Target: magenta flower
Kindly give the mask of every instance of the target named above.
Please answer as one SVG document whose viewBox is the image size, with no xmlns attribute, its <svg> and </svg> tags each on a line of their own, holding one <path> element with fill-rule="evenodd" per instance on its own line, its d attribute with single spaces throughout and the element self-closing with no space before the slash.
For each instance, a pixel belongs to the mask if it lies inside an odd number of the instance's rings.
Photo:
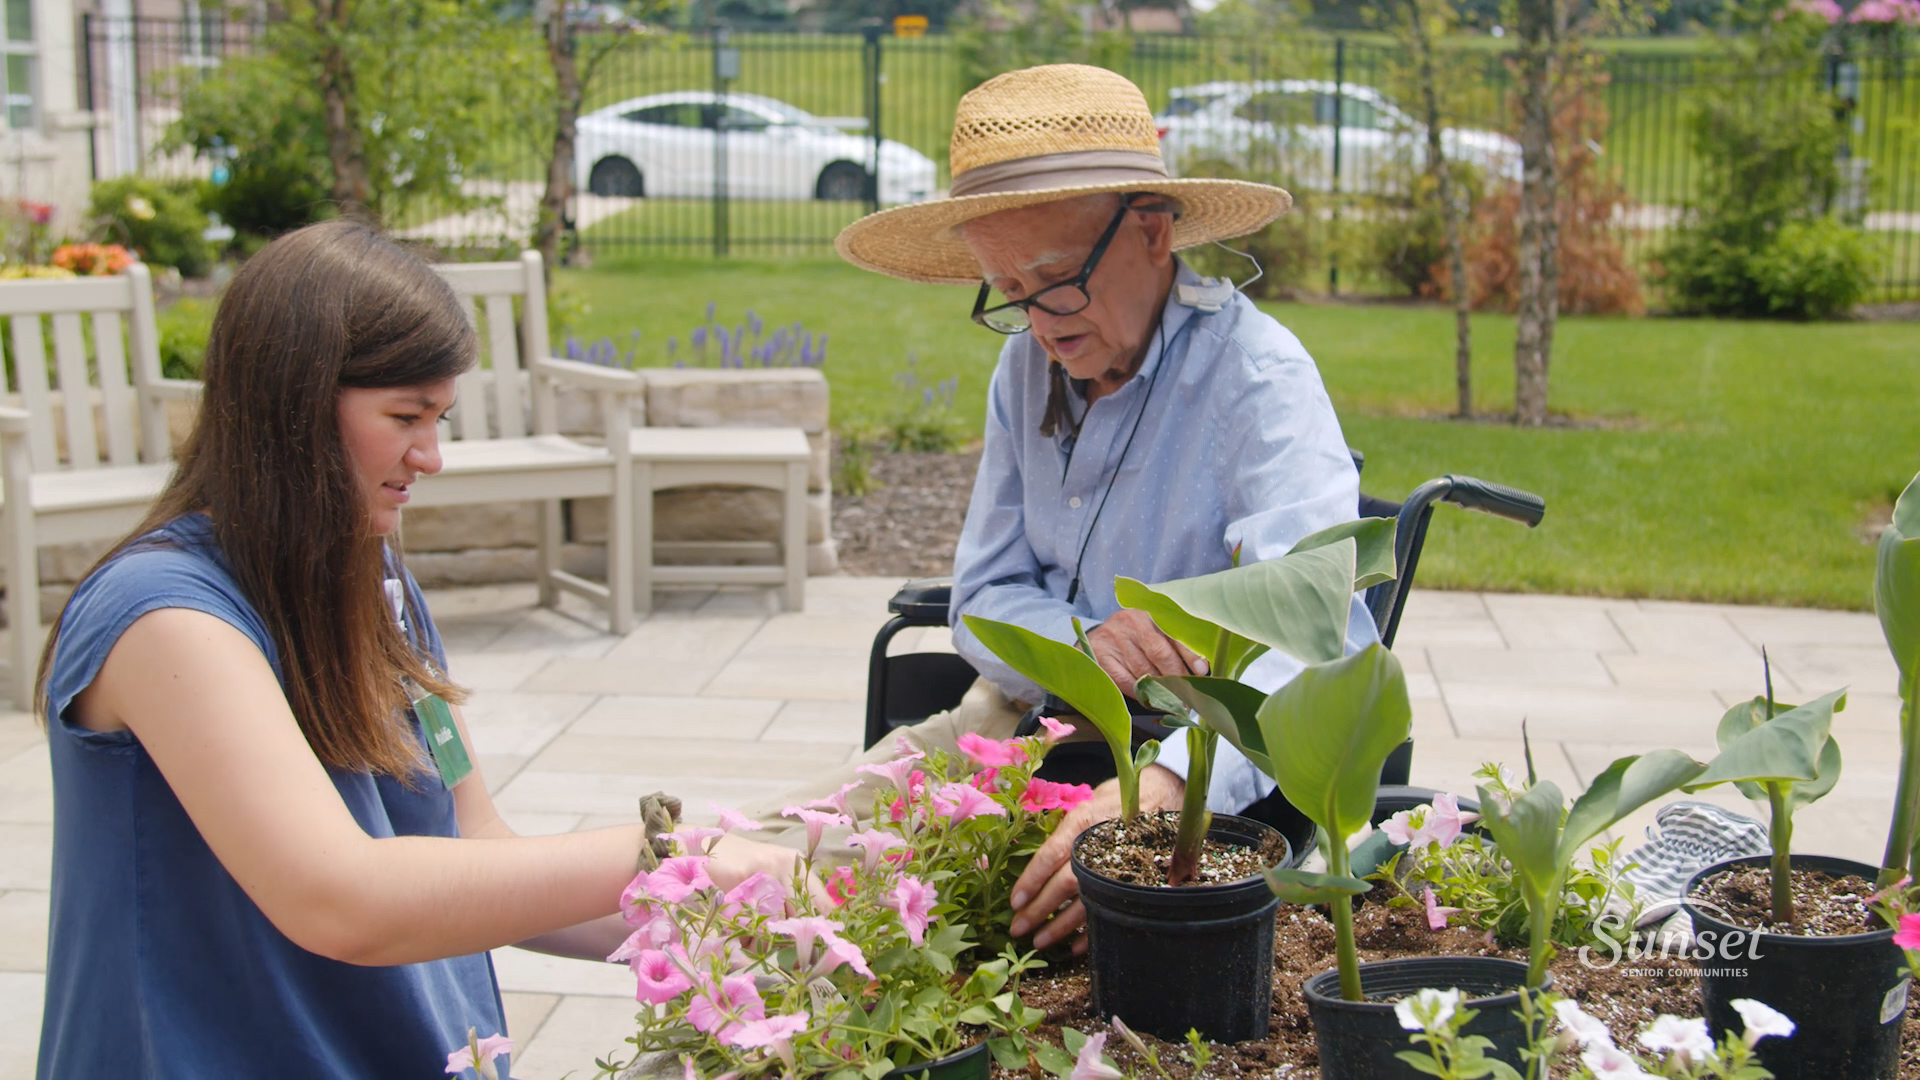
<svg viewBox="0 0 1920 1080">
<path fill-rule="evenodd" d="M 1071 725 L 1062 722 L 1055 718 L 1043 716 L 1039 718 L 1039 723 L 1045 732 L 1045 739 L 1049 744 L 1057 742 L 1074 733 L 1076 729 Z"/>
<path fill-rule="evenodd" d="M 843 865 L 836 868 L 823 879 L 823 887 L 832 903 L 837 906 L 845 904 L 855 893 L 855 875 L 852 867 Z"/>
<path fill-rule="evenodd" d="M 494 1076 L 492 1061 L 502 1055 L 511 1054 L 513 1041 L 502 1033 L 476 1040 L 474 1029 L 468 1029 L 469 1044 L 449 1053 L 445 1074 L 458 1074 L 470 1068 L 485 1076 Z"/>
<path fill-rule="evenodd" d="M 785 911 L 786 888 L 763 872 L 757 871 L 724 894 L 725 903 L 741 905 L 763 915 L 779 915 Z"/>
<path fill-rule="evenodd" d="M 671 904 L 678 904 L 694 892 L 714 886 L 706 871 L 707 857 L 690 855 L 667 858 L 655 870 L 638 874 L 623 895 L 623 900 L 632 895 L 643 895 Z"/>
<path fill-rule="evenodd" d="M 808 808 L 827 810 L 843 815 L 851 815 L 847 802 L 847 795 L 860 786 L 859 780 L 842 785 L 838 791 L 807 803 Z"/>
<path fill-rule="evenodd" d="M 757 831 L 764 828 L 762 823 L 746 816 L 735 809 L 724 807 L 717 803 L 709 802 L 709 806 L 715 811 L 720 827 L 729 831 Z"/>
<path fill-rule="evenodd" d="M 882 830 L 871 829 L 849 835 L 846 841 L 851 845 L 859 847 L 864 851 L 864 865 L 866 870 L 871 871 L 876 867 L 883 853 L 891 849 L 907 846 L 907 841 L 899 836 Z"/>
<path fill-rule="evenodd" d="M 831 935 L 844 927 L 843 923 L 827 919 L 821 916 L 805 916 L 771 921 L 766 926 L 774 932 L 792 937 L 795 943 L 797 966 L 803 968 L 809 964 L 815 939 L 822 935 Z"/>
<path fill-rule="evenodd" d="M 1913 881 L 1911 875 L 1902 875 L 1898 880 L 1875 892 L 1868 897 L 1869 903 L 1877 904 L 1883 902 L 1887 896 L 1891 895 L 1903 889 Z"/>
<path fill-rule="evenodd" d="M 968 732 L 958 737 L 957 747 L 966 756 L 984 767 L 1006 766 L 1019 764 L 1027 758 L 1025 748 L 1016 740 L 999 741 L 988 739 L 975 732 Z"/>
<path fill-rule="evenodd" d="M 1432 886 L 1427 886 L 1424 895 L 1424 902 L 1428 924 L 1431 930 L 1437 931 L 1448 927 L 1448 915 L 1460 912 L 1459 908 L 1439 905 Z"/>
<path fill-rule="evenodd" d="M 967 779 L 968 784 L 983 793 L 992 794 L 996 789 L 1000 767 L 996 766 L 980 770 Z"/>
<path fill-rule="evenodd" d="M 1108 1032 L 1099 1032 L 1086 1038 L 1069 1075 L 1069 1080 L 1122 1080 L 1124 1074 L 1102 1061 L 1102 1053 Z"/>
<path fill-rule="evenodd" d="M 703 985 L 687 1006 L 687 1019 L 696 1029 L 725 1041 L 743 1024 L 765 1018 L 765 1005 L 750 975 L 739 973 L 724 977 L 718 986 Z"/>
<path fill-rule="evenodd" d="M 807 829 L 808 843 L 806 851 L 807 858 L 811 858 L 818 846 L 825 826 L 847 826 L 853 824 L 852 819 L 846 815 L 797 806 L 788 806 L 782 810 L 782 816 L 796 818 L 804 823 Z"/>
<path fill-rule="evenodd" d="M 1914 950 L 1920 949 L 1920 913 L 1905 913 L 1900 915 L 1898 927 L 1893 937 L 1892 942 L 1903 949 Z"/>
<path fill-rule="evenodd" d="M 965 783 L 949 782 L 935 792 L 932 801 L 934 811 L 955 823 L 979 816 L 1006 816 L 1007 810 L 993 799 Z"/>
<path fill-rule="evenodd" d="M 636 979 L 636 1001 L 653 1004 L 664 1004 L 675 999 L 693 985 L 680 960 L 665 950 L 649 950 L 629 960 Z"/>
<path fill-rule="evenodd" d="M 899 913 L 911 941 L 915 946 L 922 943 L 927 925 L 931 920 L 930 910 L 938 898 L 934 888 L 913 876 L 903 874 L 896 883 L 886 905 Z"/>
<path fill-rule="evenodd" d="M 1019 805 L 1029 812 L 1038 813 L 1050 810 L 1070 810 L 1091 797 L 1092 789 L 1089 785 L 1058 783 L 1036 777 L 1029 780 L 1019 799 Z"/>
</svg>

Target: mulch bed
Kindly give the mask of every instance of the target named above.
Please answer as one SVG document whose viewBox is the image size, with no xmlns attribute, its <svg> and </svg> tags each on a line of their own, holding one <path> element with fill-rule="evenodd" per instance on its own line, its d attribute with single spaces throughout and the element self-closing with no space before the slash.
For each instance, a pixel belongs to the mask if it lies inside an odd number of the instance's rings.
<svg viewBox="0 0 1920 1080">
<path fill-rule="evenodd" d="M 1275 930 L 1275 971 L 1268 1038 L 1215 1048 L 1206 1077 L 1258 1077 L 1318 1080 L 1318 1055 L 1301 988 L 1307 978 L 1335 966 L 1333 928 L 1318 909 L 1282 905 Z M 1581 964 L 1577 952 L 1562 951 L 1551 964 L 1555 991 L 1579 1001 L 1585 1010 L 1607 1022 L 1617 1041 L 1629 1044 L 1638 1031 L 1664 1012 L 1690 1018 L 1703 1014 L 1697 981 L 1691 975 L 1667 973 L 1667 967 L 1596 971 Z M 1465 929 L 1428 930 L 1423 911 L 1368 902 L 1355 911 L 1356 942 L 1361 961 L 1428 955 L 1485 955 L 1525 961 L 1525 949 L 1490 946 L 1481 933 Z M 1058 1045 L 1061 1027 L 1073 1027 L 1089 1035 L 1109 1028 L 1088 1006 L 1088 979 L 1084 960 L 1050 959 L 1054 966 L 1023 979 L 1020 996 L 1028 1005 L 1047 1011 L 1040 1035 Z M 1920 1080 L 1920 995 L 1915 995 L 1904 1022 L 1901 1080 Z M 1193 1077 L 1184 1048 L 1143 1036 L 1169 1074 L 1181 1080 Z M 1117 1035 L 1107 1040 L 1105 1049 L 1124 1070 L 1146 1077 L 1154 1073 Z M 995 1076 L 1007 1078 L 1023 1075 L 995 1068 Z M 1685 961 L 1667 966 L 1685 968 Z"/>
<path fill-rule="evenodd" d="M 911 577 L 948 576 L 979 459 L 979 450 L 956 453 L 918 452 L 874 453 L 870 471 L 875 486 L 865 496 L 833 496 L 833 527 L 841 571 L 850 575 Z"/>
</svg>

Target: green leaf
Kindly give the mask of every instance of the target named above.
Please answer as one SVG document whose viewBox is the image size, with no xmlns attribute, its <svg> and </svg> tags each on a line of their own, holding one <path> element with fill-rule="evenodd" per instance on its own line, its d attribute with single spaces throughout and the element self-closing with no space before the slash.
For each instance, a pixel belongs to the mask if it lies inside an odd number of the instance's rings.
<svg viewBox="0 0 1920 1080">
<path fill-rule="evenodd" d="M 1207 659 L 1210 671 L 1216 674 L 1229 675 L 1237 664 L 1243 667 L 1266 648 L 1239 635 L 1227 634 L 1226 649 L 1220 650 L 1222 627 L 1188 612 L 1170 597 L 1152 587 L 1126 576 L 1115 576 L 1114 583 L 1116 600 L 1123 607 L 1145 611 L 1162 631 Z"/>
<path fill-rule="evenodd" d="M 1146 740 L 1136 751 L 1134 757 L 1134 767 L 1136 771 L 1141 771 L 1156 761 L 1161 747 L 1158 740 Z"/>
<path fill-rule="evenodd" d="M 1540 781 L 1506 804 L 1498 793 L 1481 784 L 1477 789 L 1481 806 L 1482 822 L 1498 847 L 1525 882 L 1531 895 L 1542 896 L 1549 892 L 1559 868 L 1556 856 L 1564 798 L 1559 788 L 1550 781 Z"/>
<path fill-rule="evenodd" d="M 1690 791 L 1732 781 L 1813 781 L 1819 776 L 1819 764 L 1835 710 L 1844 708 L 1846 691 L 1840 689 L 1799 707 L 1781 713 L 1767 720 L 1768 703 L 1763 696 L 1737 704 L 1724 715 L 1716 733 L 1720 752 L 1685 788 Z"/>
<path fill-rule="evenodd" d="M 1567 867 L 1594 837 L 1641 806 L 1694 780 L 1707 768 L 1678 750 L 1661 749 L 1643 755 L 1623 757 L 1612 763 L 1574 803 L 1565 821 L 1556 855 L 1559 867 Z"/>
<path fill-rule="evenodd" d="M 1066 1077 L 1070 1075 L 1075 1066 L 1075 1056 L 1050 1043 L 1040 1042 L 1033 1047 L 1033 1057 L 1049 1074 L 1060 1077 Z M 1063 1033 L 1069 1029 L 1063 1029 Z"/>
<path fill-rule="evenodd" d="M 1347 538 L 1355 539 L 1357 547 L 1353 592 L 1398 577 L 1395 544 L 1397 519 L 1377 517 L 1359 519 L 1339 524 L 1312 534 L 1296 543 L 1287 553 L 1292 554 L 1330 545 Z"/>
<path fill-rule="evenodd" d="M 1287 799 L 1338 844 L 1370 820 L 1384 759 L 1406 739 L 1410 726 L 1410 707 L 1404 674 L 1397 658 L 1377 642 L 1352 656 L 1310 666 L 1264 701 L 1257 715 L 1266 747 L 1287 750 L 1270 756 L 1274 778 Z"/>
<path fill-rule="evenodd" d="M 1073 707 L 1078 713 L 1091 721 L 1105 738 L 1119 768 L 1127 768 L 1132 759 L 1130 752 L 1132 722 L 1123 694 L 1097 662 L 1076 647 L 1052 640 L 1017 625 L 963 614 L 963 622 L 982 644 L 1014 669 Z"/>
<path fill-rule="evenodd" d="M 1814 780 L 1790 784 L 1786 809 L 1790 816 L 1802 807 L 1818 800 L 1830 792 L 1837 783 L 1842 771 L 1841 751 L 1837 740 L 1829 737 L 1822 749 L 1818 763 L 1818 777 Z"/>
<path fill-rule="evenodd" d="M 997 1036 L 988 1039 L 989 1050 L 998 1065 L 1003 1069 L 1010 1071 L 1022 1071 L 1028 1066 L 1027 1052 L 1019 1045 L 1019 1041 L 1013 1038 L 1004 1036 Z"/>
<path fill-rule="evenodd" d="M 983 1005 L 976 1005 L 963 1010 L 957 1017 L 958 1022 L 967 1024 L 983 1026 L 989 1024 L 994 1018 L 992 1011 Z"/>
<path fill-rule="evenodd" d="M 1260 645 L 1278 649 L 1309 663 L 1336 659 L 1343 654 L 1355 569 L 1356 545 L 1350 537 L 1337 543 L 1203 576 L 1164 583 L 1155 590 L 1193 616 L 1210 621 Z"/>
<path fill-rule="evenodd" d="M 1265 870 L 1264 875 L 1271 891 L 1285 903 L 1308 905 L 1328 904 L 1344 898 L 1362 894 L 1371 890 L 1372 884 L 1354 877 L 1310 872 L 1289 868 L 1273 867 Z"/>
<path fill-rule="evenodd" d="M 1258 711 L 1266 696 L 1261 691 L 1231 679 L 1208 676 L 1149 676 L 1140 680 L 1140 687 L 1168 697 L 1198 714 L 1203 724 L 1223 737 L 1265 774 L 1272 773 L 1258 719 Z"/>
<path fill-rule="evenodd" d="M 1875 608 L 1887 643 L 1901 674 L 1903 687 L 1920 663 L 1920 476 L 1916 476 L 1897 500 L 1891 524 L 1882 532 L 1877 549 L 1874 589 Z"/>
<path fill-rule="evenodd" d="M 1068 1026 L 1062 1026 L 1061 1031 L 1062 1042 L 1068 1054 L 1078 1055 L 1085 1043 L 1087 1036 L 1078 1030 Z"/>
<path fill-rule="evenodd" d="M 1421 1073 L 1437 1077 L 1446 1077 L 1450 1074 L 1443 1070 L 1435 1058 L 1430 1054 L 1418 1051 L 1404 1050 L 1395 1053 L 1394 1057 Z"/>
</svg>

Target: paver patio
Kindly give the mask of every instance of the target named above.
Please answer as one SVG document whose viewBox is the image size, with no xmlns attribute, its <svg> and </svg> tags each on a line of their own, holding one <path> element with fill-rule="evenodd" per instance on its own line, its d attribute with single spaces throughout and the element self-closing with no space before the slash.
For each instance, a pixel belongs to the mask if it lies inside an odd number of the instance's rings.
<svg viewBox="0 0 1920 1080">
<path fill-rule="evenodd" d="M 657 611 L 623 639 L 606 635 L 585 605 L 556 612 L 535 608 L 532 585 L 444 591 L 429 596 L 457 678 L 474 690 L 466 711 L 485 775 L 506 818 L 522 833 L 545 834 L 634 820 L 635 796 L 660 788 L 680 794 L 693 814 L 706 816 L 708 799 L 735 805 L 775 792 L 821 765 L 846 760 L 861 740 L 867 650 L 899 579 L 833 577 L 810 580 L 804 613 L 780 614 L 771 594 L 760 590 L 662 592 Z M 1878 861 L 1890 808 L 1899 748 L 1894 668 L 1871 614 L 1557 597 L 1415 591 L 1409 601 L 1396 650 L 1408 671 L 1414 706 L 1414 783 L 1471 792 L 1471 772 L 1486 760 L 1521 763 L 1520 722 L 1527 719 L 1539 772 L 1571 792 L 1619 755 L 1667 745 L 1706 757 L 1723 708 L 1759 690 L 1761 645 L 1769 650 L 1778 694 L 1788 700 L 1851 684 L 1850 704 L 1835 726 L 1847 758 L 1840 790 L 1796 816 L 1796 849 Z M 0 1078 L 32 1076 L 41 1008 L 51 831 L 47 746 L 31 716 L 0 713 Z M 592 1075 L 594 1058 L 620 1048 L 636 1008 L 626 967 L 555 959 L 508 948 L 494 954 L 517 1052 L 513 1072 L 526 1080 Z M 894 647 L 903 651 L 944 647 L 944 630 L 905 632 Z M 1622 824 L 1621 835 L 1638 838 L 1652 813 L 1644 811 Z M 1753 812 L 1735 793 L 1715 791 L 1702 796 Z"/>
</svg>

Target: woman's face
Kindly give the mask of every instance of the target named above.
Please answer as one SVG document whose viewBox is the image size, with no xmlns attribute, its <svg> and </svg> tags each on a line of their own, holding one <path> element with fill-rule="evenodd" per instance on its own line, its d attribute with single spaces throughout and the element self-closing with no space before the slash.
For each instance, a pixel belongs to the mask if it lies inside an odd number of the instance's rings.
<svg viewBox="0 0 1920 1080">
<path fill-rule="evenodd" d="M 442 464 L 438 449 L 436 421 L 452 407 L 456 382 L 451 378 L 422 386 L 387 388 L 342 388 L 336 404 L 339 429 L 375 535 L 390 534 L 398 525 L 401 507 L 409 500 L 408 488 L 419 475 L 438 473 Z"/>
</svg>

